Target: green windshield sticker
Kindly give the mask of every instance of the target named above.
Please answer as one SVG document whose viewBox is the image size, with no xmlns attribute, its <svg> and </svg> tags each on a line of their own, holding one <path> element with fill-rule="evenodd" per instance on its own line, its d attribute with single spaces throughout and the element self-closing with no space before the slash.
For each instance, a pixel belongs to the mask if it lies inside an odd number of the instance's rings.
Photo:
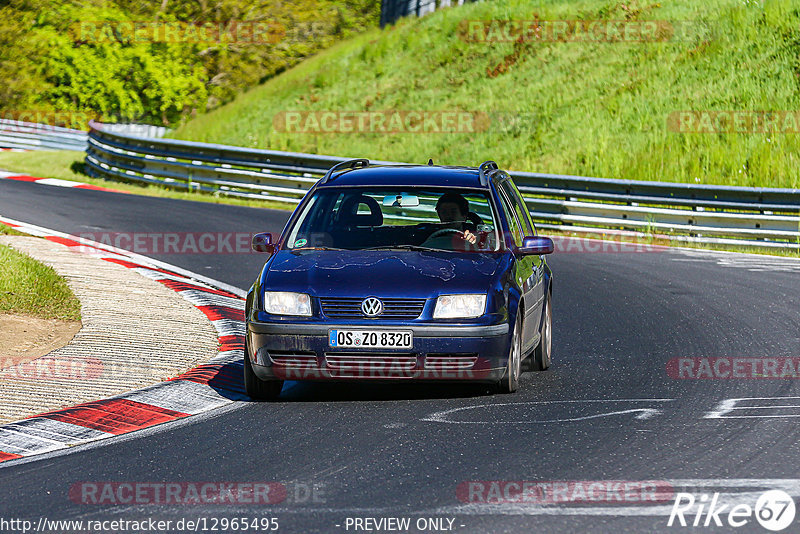
<svg viewBox="0 0 800 534">
<path fill-rule="evenodd" d="M 306 245 L 307 244 L 307 240 L 305 239 L 299 239 L 295 242 L 294 246 L 297 247 L 302 247 Z"/>
</svg>

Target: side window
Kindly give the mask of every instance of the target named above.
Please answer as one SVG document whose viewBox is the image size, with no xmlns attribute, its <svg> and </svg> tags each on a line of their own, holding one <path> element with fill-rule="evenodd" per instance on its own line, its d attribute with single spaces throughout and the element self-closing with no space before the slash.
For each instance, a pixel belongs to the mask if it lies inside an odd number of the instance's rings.
<svg viewBox="0 0 800 534">
<path fill-rule="evenodd" d="M 299 237 L 304 237 L 308 236 L 310 229 L 314 227 L 314 222 L 318 217 L 318 211 L 312 211 L 314 207 L 319 201 L 321 196 L 318 192 L 309 200 L 304 209 L 303 215 L 301 215 L 302 219 L 299 224 L 295 223 L 294 227 L 289 234 L 287 241 L 287 248 L 293 248 Z"/>
<path fill-rule="evenodd" d="M 505 192 L 501 191 L 499 195 L 502 202 L 503 209 L 515 244 L 521 247 L 523 238 L 518 220 L 514 209 Z"/>
<path fill-rule="evenodd" d="M 525 236 L 535 236 L 536 232 L 526 205 L 519 191 L 516 186 L 511 180 L 506 180 L 501 186 L 503 190 L 509 197 L 522 227 Z"/>
</svg>

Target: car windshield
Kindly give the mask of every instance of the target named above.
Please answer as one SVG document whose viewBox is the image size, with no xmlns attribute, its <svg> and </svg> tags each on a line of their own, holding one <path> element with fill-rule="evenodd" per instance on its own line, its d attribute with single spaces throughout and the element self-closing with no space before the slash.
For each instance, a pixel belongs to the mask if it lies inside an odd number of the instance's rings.
<svg viewBox="0 0 800 534">
<path fill-rule="evenodd" d="M 458 252 L 483 252 L 497 250 L 498 245 L 496 217 L 486 192 L 467 189 L 401 188 L 321 188 L 311 197 L 288 234 L 286 249 L 327 248 L 353 250 L 382 249 L 451 251 Z"/>
</svg>

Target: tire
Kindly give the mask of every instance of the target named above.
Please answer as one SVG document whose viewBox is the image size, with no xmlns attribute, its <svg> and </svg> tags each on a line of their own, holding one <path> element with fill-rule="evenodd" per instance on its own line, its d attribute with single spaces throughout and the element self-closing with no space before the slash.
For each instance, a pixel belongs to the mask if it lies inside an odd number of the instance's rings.
<svg viewBox="0 0 800 534">
<path fill-rule="evenodd" d="M 258 378 L 255 374 L 252 367 L 249 355 L 249 349 L 247 341 L 245 341 L 244 358 L 244 382 L 246 394 L 253 400 L 257 401 L 274 400 L 278 398 L 282 389 L 283 384 L 283 380 L 273 380 L 265 381 Z"/>
<path fill-rule="evenodd" d="M 544 371 L 549 367 L 551 362 L 552 342 L 552 322 L 551 299 L 548 295 L 545 301 L 545 308 L 543 314 L 540 341 L 532 356 L 532 367 L 534 371 Z"/>
<path fill-rule="evenodd" d="M 513 393 L 518 389 L 520 376 L 522 371 L 521 366 L 521 341 L 522 321 L 521 316 L 522 310 L 519 310 L 513 333 L 509 351 L 507 366 L 503 377 L 499 383 L 498 388 L 501 393 Z"/>
</svg>

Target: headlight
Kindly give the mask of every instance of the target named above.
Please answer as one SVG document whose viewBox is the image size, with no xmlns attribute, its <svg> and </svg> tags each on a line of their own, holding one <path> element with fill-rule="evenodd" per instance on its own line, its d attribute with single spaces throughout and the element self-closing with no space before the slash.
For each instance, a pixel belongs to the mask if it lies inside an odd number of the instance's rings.
<svg viewBox="0 0 800 534">
<path fill-rule="evenodd" d="M 434 319 L 454 318 L 472 318 L 482 316 L 485 310 L 486 300 L 486 294 L 462 294 L 460 295 L 443 295 L 438 297 L 433 316 Z"/>
<path fill-rule="evenodd" d="M 264 291 L 264 310 L 269 313 L 280 315 L 311 316 L 311 301 L 309 295 L 304 293 L 284 292 Z"/>
</svg>

